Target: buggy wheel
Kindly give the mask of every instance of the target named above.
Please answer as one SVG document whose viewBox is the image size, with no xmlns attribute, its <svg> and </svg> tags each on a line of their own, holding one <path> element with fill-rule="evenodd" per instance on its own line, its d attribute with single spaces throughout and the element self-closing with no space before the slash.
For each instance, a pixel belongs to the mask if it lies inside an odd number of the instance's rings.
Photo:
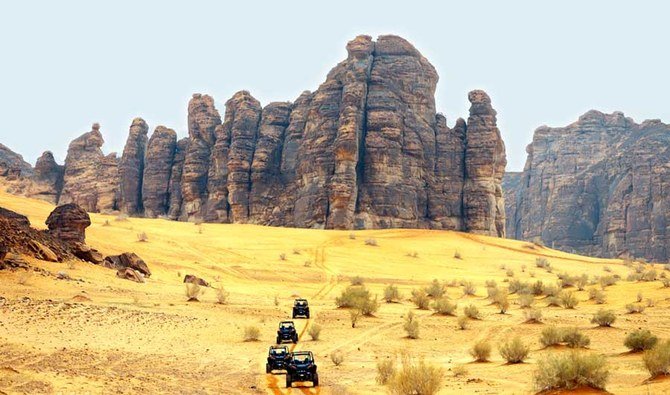
<svg viewBox="0 0 670 395">
<path fill-rule="evenodd" d="M 290 374 L 287 374 L 286 377 L 286 386 L 287 388 L 291 388 L 292 387 L 292 383 Z"/>
<path fill-rule="evenodd" d="M 319 378 L 318 373 L 315 373 L 313 379 L 313 386 L 315 387 L 319 386 Z"/>
<path fill-rule="evenodd" d="M 266 372 L 267 374 L 271 373 L 272 370 L 269 364 L 270 363 L 266 363 Z"/>
<path fill-rule="evenodd" d="M 310 314 L 309 311 L 308 311 L 305 316 L 308 320 L 310 318 Z"/>
<path fill-rule="evenodd" d="M 298 342 L 298 338 L 297 333 L 293 338 L 293 343 L 297 343 Z"/>
<path fill-rule="evenodd" d="M 276 339 L 276 344 L 281 344 L 281 338 L 278 336 Z"/>
</svg>

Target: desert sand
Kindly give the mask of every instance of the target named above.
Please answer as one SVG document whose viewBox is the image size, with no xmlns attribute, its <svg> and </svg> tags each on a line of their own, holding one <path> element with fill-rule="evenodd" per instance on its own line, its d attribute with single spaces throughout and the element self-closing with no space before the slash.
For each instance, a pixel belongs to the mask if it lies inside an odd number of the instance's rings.
<svg viewBox="0 0 670 395">
<path fill-rule="evenodd" d="M 158 219 L 120 218 L 110 215 L 91 214 L 92 224 L 87 231 L 87 243 L 107 255 L 133 251 L 147 262 L 153 274 L 143 285 L 115 277 L 115 271 L 82 262 L 49 263 L 30 259 L 31 265 L 44 271 L 0 271 L 0 331 L 0 393 L 98 393 L 363 394 L 384 393 L 385 387 L 375 384 L 376 362 L 403 351 L 445 368 L 445 380 L 441 393 L 534 393 L 533 374 L 540 357 L 565 350 L 541 347 L 538 336 L 545 325 L 576 326 L 592 339 L 588 351 L 606 354 L 612 373 L 606 390 L 622 394 L 670 393 L 670 380 L 649 380 L 640 354 L 628 353 L 622 342 L 628 332 L 645 327 L 661 338 L 670 338 L 670 290 L 657 282 L 625 282 L 630 269 L 622 260 L 597 259 L 564 253 L 530 243 L 446 231 L 410 230 L 331 231 L 242 225 L 181 223 Z M 589 300 L 587 290 L 575 291 L 581 303 L 574 309 L 547 306 L 540 296 L 534 304 L 543 311 L 543 324 L 525 324 L 523 310 L 515 302 L 517 295 L 511 295 L 509 312 L 501 315 L 486 297 L 485 280 L 494 280 L 505 287 L 506 269 L 512 269 L 515 279 L 555 283 L 557 273 L 604 275 L 607 268 L 624 279 L 606 289 L 607 303 L 600 306 Z M 313 350 L 319 367 L 321 387 L 285 389 L 282 374 L 265 374 L 264 366 L 268 348 L 273 342 L 278 321 L 289 318 L 294 297 L 309 298 L 313 318 L 295 320 L 301 338 L 295 350 Z M 408 299 L 413 289 L 427 286 L 432 281 L 470 280 L 477 286 L 476 296 L 464 296 L 460 287 L 448 287 L 447 295 L 462 308 L 471 303 L 479 308 L 483 319 L 473 320 L 468 330 L 458 330 L 456 317 L 435 315 L 429 310 L 418 310 Z M 363 317 L 353 329 L 346 309 L 338 309 L 333 302 L 354 276 L 362 276 L 367 287 L 381 298 L 385 285 L 396 284 L 404 296 L 401 303 L 383 303 L 374 317 Z M 49 203 L 1 193 L 0 205 L 28 216 L 34 227 L 41 228 L 52 207 Z M 199 302 L 187 302 L 183 275 L 197 275 L 230 292 L 228 304 L 218 304 L 215 290 L 207 287 Z M 531 348 L 530 358 L 523 364 L 507 365 L 497 352 L 497 344 L 518 334 Z M 486 363 L 473 363 L 468 349 L 480 339 L 488 339 L 494 346 L 493 359 Z M 613 309 L 618 317 L 612 328 L 599 328 L 589 322 L 599 308 Z M 420 319 L 420 338 L 408 339 L 402 328 L 403 318 L 411 309 Z M 625 304 L 636 302 L 638 292 L 655 303 L 641 314 L 626 314 Z M 259 342 L 243 342 L 243 330 L 250 325 L 262 330 Z M 552 274 L 534 266 L 537 257 L 546 257 L 554 269 Z M 319 341 L 312 341 L 306 328 L 316 323 L 323 327 Z M 337 349 L 345 355 L 344 363 L 336 367 L 328 356 Z M 451 370 L 463 365 L 468 373 L 455 378 Z M 66 271 L 74 280 L 58 280 L 53 274 Z M 147 234 L 148 242 L 137 241 L 140 232 Z M 377 246 L 365 245 L 367 239 L 376 239 Z"/>
</svg>

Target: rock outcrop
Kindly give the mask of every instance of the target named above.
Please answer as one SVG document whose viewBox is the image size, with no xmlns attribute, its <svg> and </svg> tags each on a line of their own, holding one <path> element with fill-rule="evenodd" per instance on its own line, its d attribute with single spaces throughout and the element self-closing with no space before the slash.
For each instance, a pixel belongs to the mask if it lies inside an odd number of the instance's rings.
<svg viewBox="0 0 670 395">
<path fill-rule="evenodd" d="M 502 184 L 502 188 L 504 193 L 506 220 L 505 224 L 506 234 L 509 237 L 514 237 L 514 229 L 516 226 L 515 222 L 516 214 L 516 203 L 521 186 L 522 172 L 506 172 L 503 177 Z"/>
<path fill-rule="evenodd" d="M 138 272 L 142 274 L 143 277 L 151 277 L 151 272 L 147 265 L 139 256 L 134 253 L 124 253 L 119 255 L 113 256 L 109 256 L 104 259 L 103 266 L 114 269 L 122 269 L 129 268 Z"/>
<path fill-rule="evenodd" d="M 481 91 L 470 92 L 471 109 L 467 122 L 459 118 L 450 129 L 444 116 L 437 113 L 434 98 L 438 75 L 434 67 L 410 43 L 400 37 L 387 35 L 374 40 L 369 36 L 358 36 L 347 44 L 347 58 L 333 68 L 315 92 L 304 92 L 293 102 L 273 102 L 264 107 L 247 91 L 236 92 L 226 103 L 223 121 L 211 96 L 194 94 L 188 105 L 188 138 L 178 141 L 174 131 L 159 126 L 146 144 L 147 124 L 140 119 L 134 119 L 121 163 L 112 155 L 104 156 L 101 150 L 103 139 L 97 126 L 71 143 L 65 165 L 63 186 L 58 203 L 76 202 L 92 213 L 118 209 L 129 214 L 184 220 L 337 229 L 405 227 L 460 230 L 495 236 L 504 236 L 505 211 L 501 186 L 506 151 L 496 124 L 496 113 L 487 94 Z"/>
<path fill-rule="evenodd" d="M 604 257 L 614 257 L 628 254 L 635 257 L 664 261 L 668 261 L 670 250 L 670 196 L 666 193 L 670 188 L 670 126 L 657 120 L 644 121 L 639 125 L 619 112 L 606 114 L 596 111 L 589 111 L 572 124 L 561 128 L 540 127 L 535 132 L 532 143 L 527 147 L 528 157 L 520 182 L 514 215 L 509 224 L 508 233 L 511 237 L 528 240 L 540 238 L 550 247 Z"/>
<path fill-rule="evenodd" d="M 145 152 L 147 148 L 147 141 L 148 125 L 142 118 L 135 118 L 130 127 L 129 134 L 118 169 L 120 182 L 119 189 L 119 199 L 118 206 L 120 210 L 130 215 L 135 215 L 143 212 L 143 206 L 142 192 L 145 161 Z"/>
<path fill-rule="evenodd" d="M 38 158 L 34 169 L 34 173 L 32 179 L 34 182 L 30 191 L 29 196 L 39 198 L 55 204 L 59 201 L 60 196 L 63 186 L 64 166 L 57 164 L 51 151 L 46 151 Z"/>
<path fill-rule="evenodd" d="M 68 242 L 85 243 L 85 229 L 91 225 L 90 217 L 87 212 L 75 203 L 71 203 L 56 207 L 51 213 L 45 222 L 48 227 L 50 233 L 61 240 Z"/>
<path fill-rule="evenodd" d="M 0 177 L 6 177 L 13 180 L 23 175 L 26 176 L 32 174 L 32 168 L 30 164 L 24 161 L 22 156 L 14 152 L 4 145 L 0 143 Z"/>
</svg>

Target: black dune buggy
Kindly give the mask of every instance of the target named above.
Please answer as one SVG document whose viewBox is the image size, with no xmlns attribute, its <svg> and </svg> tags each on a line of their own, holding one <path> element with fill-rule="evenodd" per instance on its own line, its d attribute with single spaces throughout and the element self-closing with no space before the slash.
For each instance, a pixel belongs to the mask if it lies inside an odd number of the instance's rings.
<svg viewBox="0 0 670 395">
<path fill-rule="evenodd" d="M 282 344 L 283 342 L 287 342 L 298 343 L 298 335 L 294 325 L 293 321 L 282 321 L 279 325 L 277 332 L 277 336 L 276 341 L 277 344 Z"/>
<path fill-rule="evenodd" d="M 315 363 L 313 355 L 311 351 L 292 352 L 288 362 L 286 378 L 286 387 L 291 389 L 293 382 L 300 382 L 311 381 L 313 386 L 316 387 L 319 385 L 319 379 L 317 371 L 317 366 Z"/>
<path fill-rule="evenodd" d="M 267 359 L 266 368 L 266 373 L 270 373 L 274 370 L 286 370 L 287 363 L 290 357 L 290 353 L 287 346 L 270 346 Z"/>
<path fill-rule="evenodd" d="M 308 319 L 310 318 L 310 311 L 308 303 L 309 302 L 305 299 L 295 299 L 292 314 L 292 318 L 300 317 L 304 317 Z"/>
</svg>

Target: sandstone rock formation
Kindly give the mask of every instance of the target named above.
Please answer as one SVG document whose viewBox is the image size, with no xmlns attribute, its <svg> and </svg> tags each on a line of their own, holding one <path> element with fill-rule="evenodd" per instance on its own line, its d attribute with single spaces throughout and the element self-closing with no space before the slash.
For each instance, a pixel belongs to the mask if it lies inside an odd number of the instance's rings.
<svg viewBox="0 0 670 395">
<path fill-rule="evenodd" d="M 22 156 L 14 152 L 4 145 L 0 143 L 0 177 L 8 177 L 11 179 L 15 179 L 22 175 L 28 175 L 32 174 L 32 168 L 30 164 L 24 161 Z"/>
<path fill-rule="evenodd" d="M 514 237 L 514 233 L 516 213 L 516 203 L 521 186 L 522 172 L 506 172 L 503 177 L 502 183 L 502 187 L 504 194 L 506 219 L 505 226 L 507 236 L 511 238 Z"/>
<path fill-rule="evenodd" d="M 188 138 L 178 141 L 174 131 L 159 126 L 146 144 L 147 124 L 135 118 L 120 164 L 113 155 L 104 156 L 101 150 L 103 139 L 97 126 L 71 143 L 65 165 L 63 186 L 58 203 L 76 202 L 92 213 L 118 209 L 129 214 L 185 220 L 338 229 L 406 227 L 461 230 L 496 236 L 504 236 L 505 211 L 500 183 L 505 165 L 505 151 L 489 96 L 482 91 L 470 92 L 471 109 L 467 122 L 460 118 L 450 129 L 444 116 L 436 112 L 434 95 L 438 78 L 435 68 L 408 41 L 396 36 L 381 36 L 375 41 L 369 36 L 359 36 L 347 44 L 347 58 L 334 67 L 316 91 L 302 93 L 294 103 L 276 102 L 264 106 L 247 91 L 236 92 L 226 103 L 223 121 L 211 96 L 194 94 L 188 105 Z"/>
<path fill-rule="evenodd" d="M 39 198 L 55 204 L 59 201 L 61 191 L 63 186 L 64 166 L 57 164 L 51 151 L 45 151 L 37 160 L 34 170 L 34 174 L 32 178 L 34 183 L 30 191 L 29 196 Z"/>
<path fill-rule="evenodd" d="M 532 143 L 527 147 L 528 157 L 521 179 L 514 212 L 508 230 L 510 236 L 519 239 L 532 240 L 539 237 L 549 246 L 565 250 L 606 257 L 614 257 L 626 254 L 636 257 L 666 261 L 670 255 L 670 196 L 666 192 L 670 187 L 670 126 L 657 120 L 644 121 L 639 125 L 619 112 L 606 114 L 596 111 L 589 111 L 572 124 L 561 128 L 540 127 L 535 132 Z"/>
<path fill-rule="evenodd" d="M 117 269 L 122 269 L 129 268 L 134 270 L 140 273 L 145 277 L 151 277 L 151 272 L 146 263 L 138 256 L 134 253 L 124 253 L 119 255 L 113 256 L 109 256 L 104 259 L 103 266 L 110 268 Z"/>
<path fill-rule="evenodd" d="M 100 151 L 104 141 L 98 124 L 94 124 L 91 131 L 72 141 L 68 149 L 68 153 L 65 162 L 65 167 L 63 188 L 58 204 L 75 203 L 81 206 L 84 210 L 92 212 L 110 211 L 117 209 L 119 183 L 118 174 L 118 161 L 114 153 L 106 156 Z"/>
<path fill-rule="evenodd" d="M 145 163 L 145 153 L 147 146 L 147 141 L 148 125 L 142 118 L 135 118 L 131 124 L 129 134 L 118 169 L 120 182 L 119 189 L 119 199 L 118 206 L 120 210 L 131 215 L 140 214 L 143 210 L 142 188 Z"/>
<path fill-rule="evenodd" d="M 120 278 L 132 281 L 139 283 L 143 283 L 145 282 L 144 278 L 140 272 L 132 269 L 133 268 L 125 267 L 127 268 L 122 268 L 117 270 L 116 276 Z"/>
<path fill-rule="evenodd" d="M 62 240 L 68 242 L 85 243 L 85 229 L 91 225 L 90 217 L 86 211 L 76 204 L 72 203 L 56 207 L 45 221 L 50 233 Z"/>
<path fill-rule="evenodd" d="M 209 283 L 203 279 L 199 277 L 193 276 L 195 275 L 186 274 L 184 278 L 183 283 L 190 283 L 195 284 L 200 286 L 209 287 Z"/>
</svg>

